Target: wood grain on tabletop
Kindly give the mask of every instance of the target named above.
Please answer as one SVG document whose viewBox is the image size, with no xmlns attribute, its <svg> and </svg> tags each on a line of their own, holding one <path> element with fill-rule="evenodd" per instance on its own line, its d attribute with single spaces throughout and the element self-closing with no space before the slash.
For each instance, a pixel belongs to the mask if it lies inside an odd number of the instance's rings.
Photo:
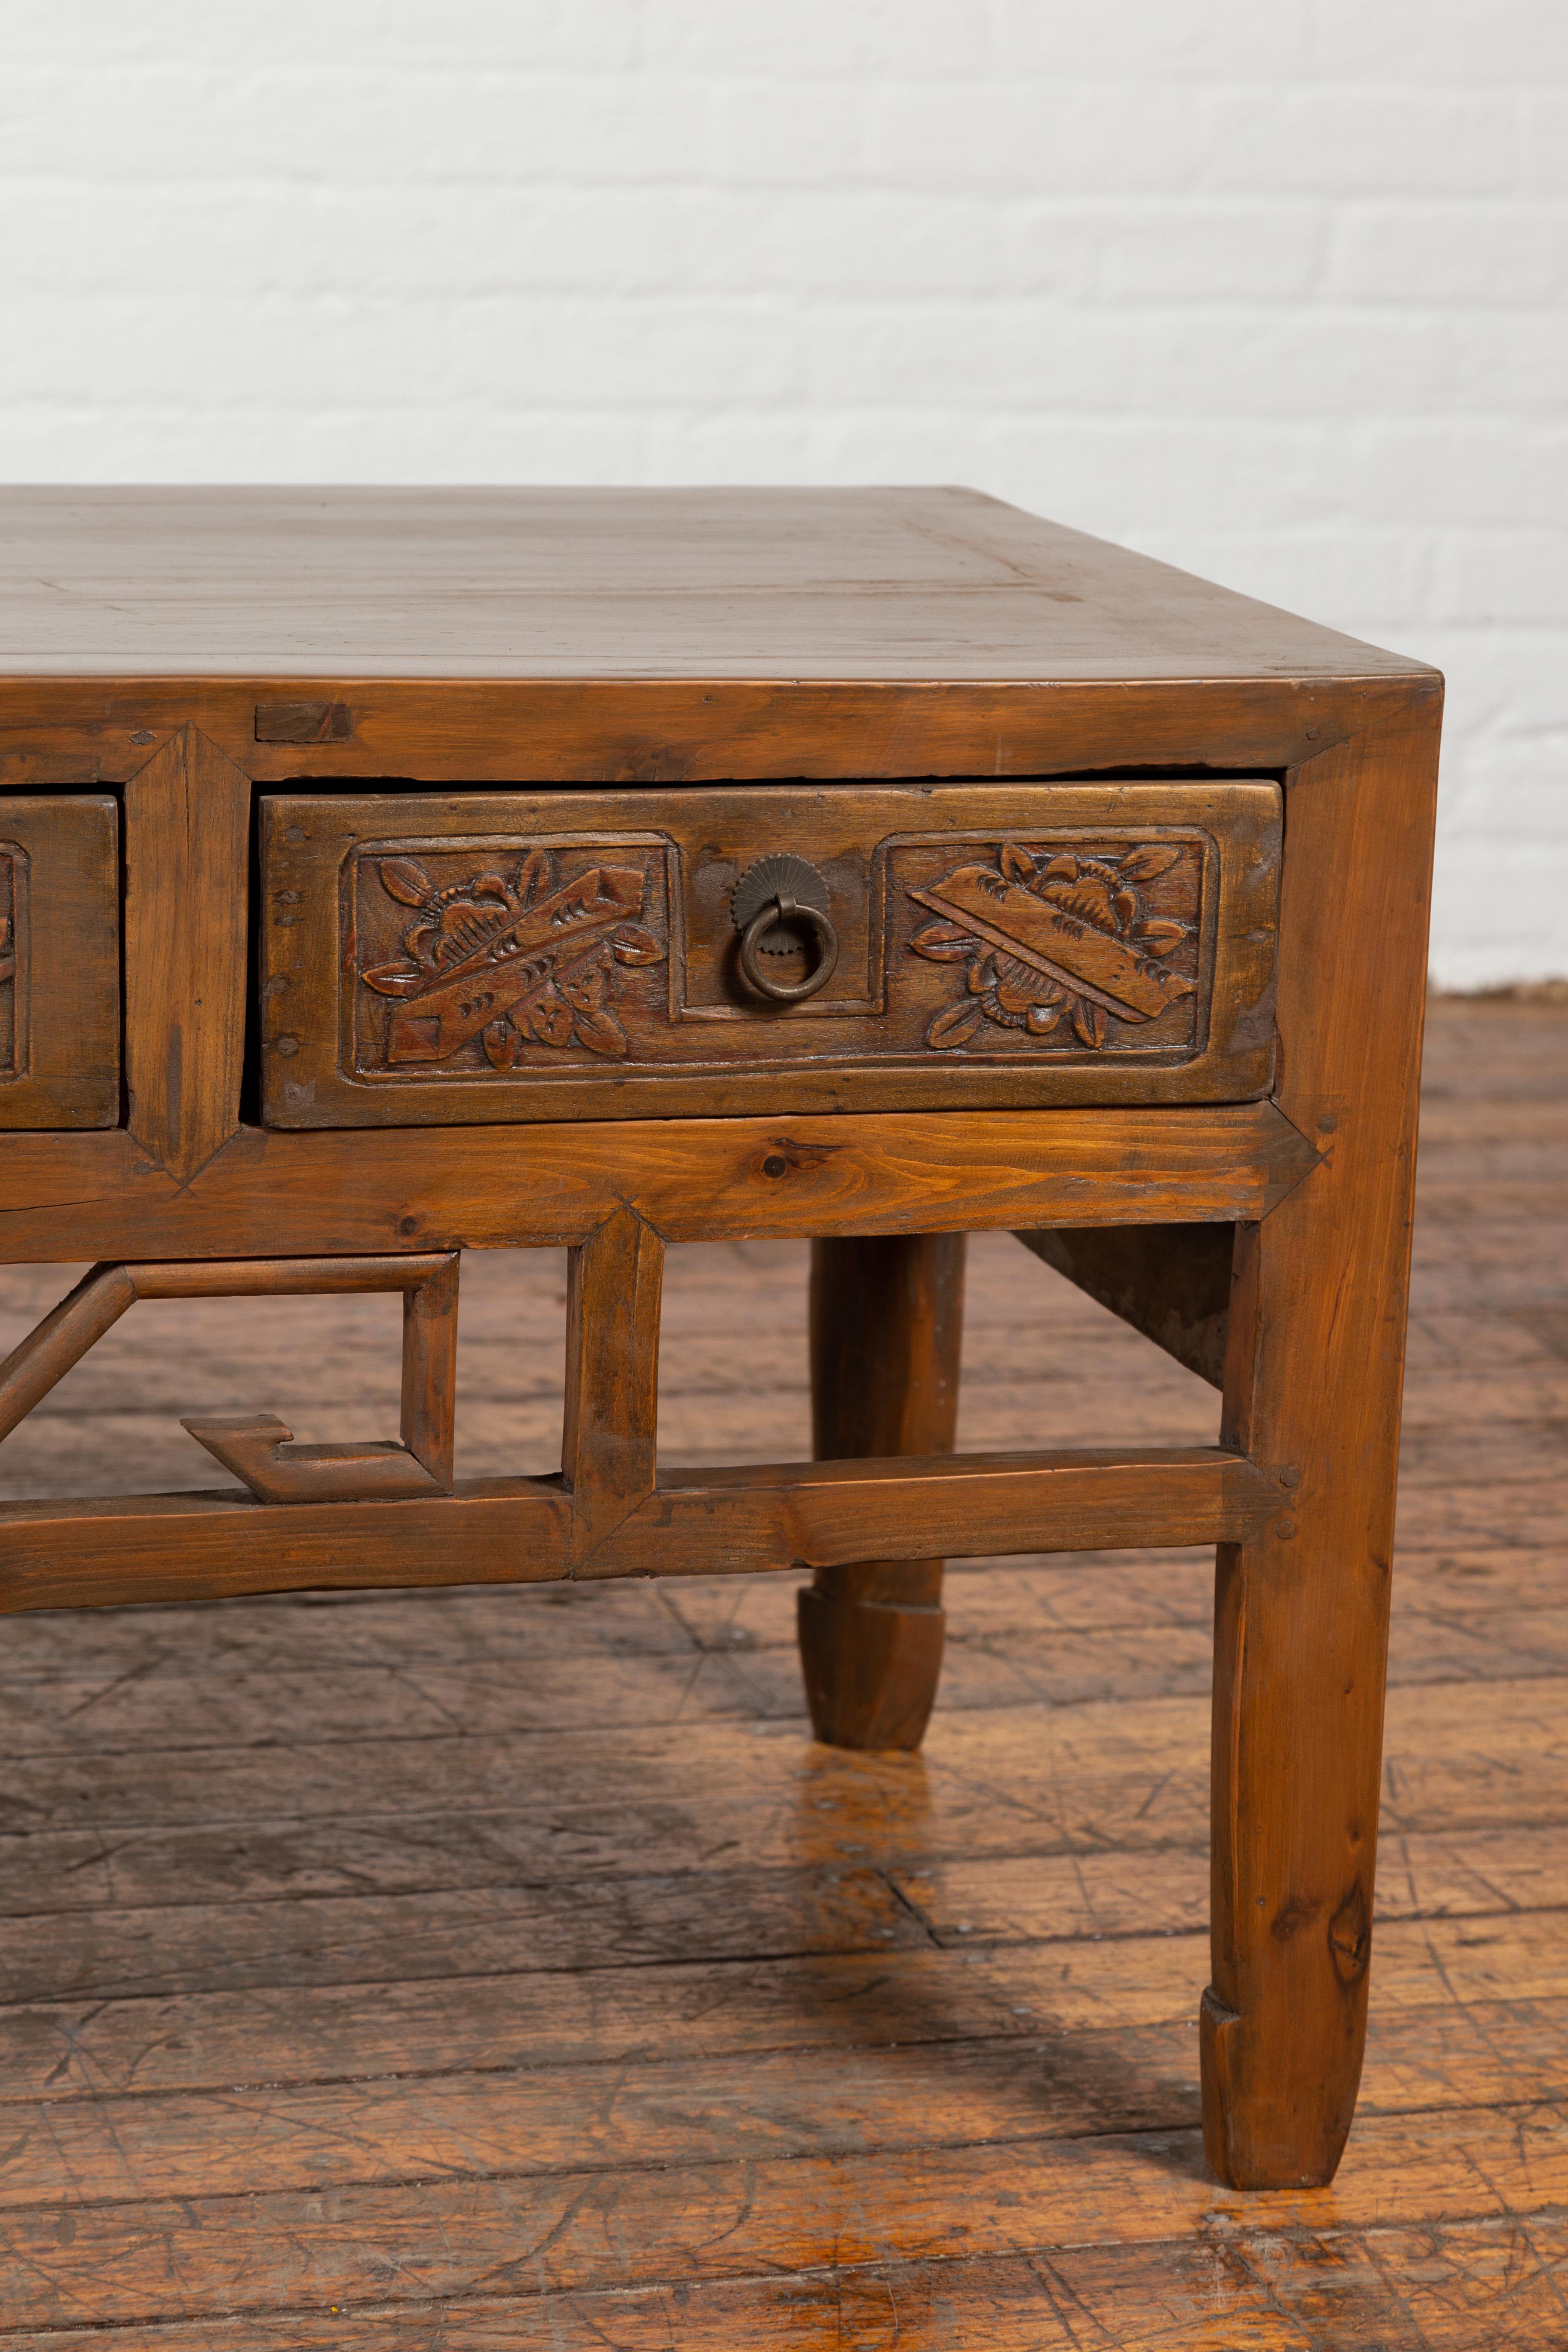
<svg viewBox="0 0 1568 2352">
<path fill-rule="evenodd" d="M 13 676 L 223 676 L 441 678 L 1039 679 L 1415 676 L 1420 666 L 965 488 L 56 488 L 12 487 L 0 493 L 0 672 Z M 330 717 L 293 731 L 330 751 L 340 730 Z M 261 735 L 289 730 L 274 702 Z"/>
<path fill-rule="evenodd" d="M 20 488 L 0 491 L 0 792 L 123 783 L 187 726 L 260 785 L 300 779 L 500 784 L 531 783 L 662 785 L 730 780 L 1048 776 L 1125 768 L 1279 772 L 1441 692 L 1432 670 L 964 489 L 607 491 Z"/>
<path fill-rule="evenodd" d="M 950 1569 L 944 1684 L 922 1759 L 812 1748 L 793 1650 L 794 1578 L 267 1601 L 9 1620 L 0 1657 L 9 1759 L 0 1822 L 0 1979 L 5 1996 L 0 2338 L 163 2352 L 253 2347 L 827 2343 L 974 2347 L 1240 2343 L 1268 2347 L 1560 2346 L 1568 2263 L 1568 1759 L 1561 1524 L 1568 1490 L 1568 1184 L 1561 1158 L 1568 1013 L 1521 1004 L 1437 1004 L 1428 1030 L 1428 1104 L 1415 1253 L 1370 2039 L 1360 2116 L 1333 2189 L 1249 2199 L 1215 2186 L 1198 2149 L 1195 2005 L 1206 1974 L 1206 1662 L 1213 1567 L 1199 1554 L 1056 1558 Z M 142 1307 L 60 1384 L 0 1456 L 7 1495 L 208 1484 L 177 1413 L 273 1406 L 308 1440 L 392 1434 L 399 1409 L 395 1301 L 291 1300 L 220 1304 Z M 998 1234 L 972 1242 L 959 1445 L 1212 1443 L 1216 1395 Z M 809 1454 L 805 1245 L 779 1240 L 672 1248 L 665 1265 L 660 1447 L 692 1463 Z M 566 1261 L 556 1251 L 464 1261 L 458 1468 L 468 1475 L 547 1467 L 563 1416 Z M 69 1282 L 70 1268 L 35 1266 L 0 1280 L 0 1340 L 8 1346 Z"/>
</svg>

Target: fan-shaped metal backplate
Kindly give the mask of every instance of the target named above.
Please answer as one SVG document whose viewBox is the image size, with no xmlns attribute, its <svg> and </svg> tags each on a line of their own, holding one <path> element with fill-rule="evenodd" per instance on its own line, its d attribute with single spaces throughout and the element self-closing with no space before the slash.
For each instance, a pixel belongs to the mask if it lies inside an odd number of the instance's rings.
<svg viewBox="0 0 1568 2352">
<path fill-rule="evenodd" d="M 731 897 L 731 915 L 736 929 L 742 932 L 769 902 L 784 893 L 827 916 L 831 909 L 831 892 L 826 877 L 808 861 L 794 854 L 779 852 L 757 860 L 739 877 Z M 811 943 L 810 934 L 781 920 L 765 934 L 760 944 L 764 953 L 779 954 L 805 950 Z"/>
</svg>

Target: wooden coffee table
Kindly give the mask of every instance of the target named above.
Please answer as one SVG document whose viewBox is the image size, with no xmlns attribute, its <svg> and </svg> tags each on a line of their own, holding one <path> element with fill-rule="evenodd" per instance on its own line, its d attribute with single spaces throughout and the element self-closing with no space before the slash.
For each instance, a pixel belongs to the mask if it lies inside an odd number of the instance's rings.
<svg viewBox="0 0 1568 2352">
<path fill-rule="evenodd" d="M 272 1415 L 186 1424 L 234 1481 L 210 1492 L 0 1508 L 0 1603 L 10 1610 L 182 1600 L 299 1588 L 810 1569 L 799 1626 L 818 1736 L 847 1746 L 917 1745 L 941 1666 L 943 1557 L 1215 1543 L 1212 1984 L 1201 2000 L 1205 2136 L 1214 2168 L 1238 2188 L 1326 2181 L 1350 2128 L 1364 2033 L 1440 679 L 1433 672 L 965 491 L 142 491 L 0 496 L 0 1259 L 101 1263 L 0 1370 L 0 1436 L 138 1299 L 395 1288 L 405 1296 L 401 1441 L 304 1447 Z M 1013 1228 L 1032 1250 L 1222 1391 L 1217 1444 L 953 1455 L 964 1233 Z M 810 1236 L 816 1462 L 708 1471 L 655 1466 L 661 1262 L 667 1243 L 744 1235 Z M 455 1342 L 462 1248 L 570 1246 L 562 1475 L 455 1481 Z"/>
</svg>

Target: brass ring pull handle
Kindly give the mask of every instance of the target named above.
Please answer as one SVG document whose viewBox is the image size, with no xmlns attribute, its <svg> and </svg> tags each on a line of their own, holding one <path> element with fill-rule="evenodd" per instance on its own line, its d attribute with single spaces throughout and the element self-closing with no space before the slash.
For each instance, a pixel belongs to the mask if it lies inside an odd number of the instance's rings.
<svg viewBox="0 0 1568 2352">
<path fill-rule="evenodd" d="M 754 993 L 778 1003 L 798 1003 L 818 992 L 833 976 L 838 955 L 838 939 L 828 911 L 830 894 L 826 880 L 808 861 L 789 854 L 763 858 L 747 869 L 736 886 L 731 903 L 732 918 L 740 933 L 739 961 L 742 980 Z M 769 975 L 763 959 L 803 944 L 802 932 L 808 934 L 816 950 L 816 961 L 805 980 L 791 983 Z"/>
<path fill-rule="evenodd" d="M 752 919 L 742 935 L 740 949 L 740 968 L 750 988 L 775 1002 L 791 1003 L 809 998 L 826 985 L 835 970 L 838 950 L 837 937 L 829 916 L 782 891 Z M 773 979 L 763 970 L 757 957 L 764 937 L 779 924 L 803 922 L 814 932 L 818 959 L 812 971 L 801 982 L 790 984 Z"/>
</svg>

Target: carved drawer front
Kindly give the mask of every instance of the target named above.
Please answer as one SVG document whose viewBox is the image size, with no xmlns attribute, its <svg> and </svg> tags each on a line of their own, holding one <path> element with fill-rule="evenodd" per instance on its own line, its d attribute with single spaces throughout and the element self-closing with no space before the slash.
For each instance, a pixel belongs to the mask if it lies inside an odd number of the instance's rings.
<svg viewBox="0 0 1568 2352">
<path fill-rule="evenodd" d="M 1272 782 L 749 785 L 672 791 L 385 793 L 357 798 L 273 793 L 261 803 L 263 1116 L 281 1127 L 473 1122 L 801 1109 L 1237 1100 L 1259 1096 L 1269 1085 L 1281 794 Z"/>
<path fill-rule="evenodd" d="M 0 796 L 0 1130 L 113 1127 L 120 1119 L 119 981 L 120 961 L 118 812 L 114 799 L 101 795 Z"/>
</svg>

